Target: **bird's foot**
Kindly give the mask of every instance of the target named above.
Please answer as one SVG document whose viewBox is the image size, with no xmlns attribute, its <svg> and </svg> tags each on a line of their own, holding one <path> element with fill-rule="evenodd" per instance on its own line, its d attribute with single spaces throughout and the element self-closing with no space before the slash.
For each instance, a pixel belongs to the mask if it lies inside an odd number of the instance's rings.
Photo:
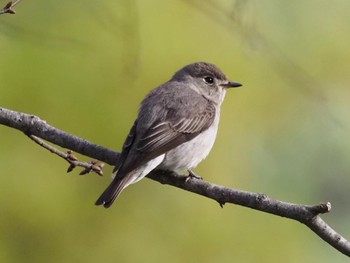
<svg viewBox="0 0 350 263">
<path fill-rule="evenodd" d="M 186 177 L 186 182 L 191 179 L 203 180 L 203 178 L 192 171 L 193 170 L 188 169 L 188 173 L 189 172 L 187 179 Z"/>
</svg>

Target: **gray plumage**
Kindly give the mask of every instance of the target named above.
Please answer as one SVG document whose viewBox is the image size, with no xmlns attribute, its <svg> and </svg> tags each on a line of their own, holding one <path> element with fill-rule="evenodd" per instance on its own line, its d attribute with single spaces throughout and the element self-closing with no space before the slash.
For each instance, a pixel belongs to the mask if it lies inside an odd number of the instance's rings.
<svg viewBox="0 0 350 263">
<path fill-rule="evenodd" d="M 227 88 L 242 86 L 238 83 L 229 82 L 223 72 L 213 64 L 198 62 L 187 66 L 175 73 L 171 80 L 151 91 L 141 104 L 138 116 L 123 146 L 122 152 L 115 169 L 113 181 L 96 202 L 96 205 L 110 206 L 121 192 L 127 186 L 140 180 L 155 168 L 175 171 L 194 168 L 208 155 L 214 143 L 219 121 L 221 104 L 225 96 Z"/>
</svg>

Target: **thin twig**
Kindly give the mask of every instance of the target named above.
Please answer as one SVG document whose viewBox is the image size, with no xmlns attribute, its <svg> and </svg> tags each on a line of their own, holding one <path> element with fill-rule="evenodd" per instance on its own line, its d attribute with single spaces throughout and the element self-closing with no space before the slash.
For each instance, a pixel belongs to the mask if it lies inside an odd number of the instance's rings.
<svg viewBox="0 0 350 263">
<path fill-rule="evenodd" d="M 13 11 L 13 7 L 17 5 L 17 4 L 22 1 L 20 0 L 13 1 L 11 1 L 6 4 L 4 8 L 0 9 L 0 15 L 3 14 L 14 14 L 16 13 L 14 9 Z"/>
<path fill-rule="evenodd" d="M 331 211 L 331 206 L 329 202 L 311 206 L 298 204 L 289 203 L 273 199 L 264 194 L 254 193 L 238 190 L 214 184 L 204 180 L 190 179 L 186 176 L 171 172 L 157 170 L 146 176 L 163 184 L 171 185 L 212 199 L 222 205 L 226 203 L 230 203 L 239 205 L 272 214 L 298 221 L 304 224 L 325 241 L 339 251 L 350 257 L 350 242 L 343 237 L 329 226 L 319 215 Z M 14 128 L 23 132 L 28 135 L 34 135 L 60 146 L 113 165 L 117 160 L 120 154 L 117 152 L 97 145 L 53 127 L 49 125 L 38 117 L 31 115 L 10 110 L 4 108 L 0 108 L 0 124 Z"/>
<path fill-rule="evenodd" d="M 89 162 L 84 162 L 78 161 L 78 159 L 73 153 L 73 151 L 69 150 L 65 153 L 50 145 L 46 143 L 37 137 L 33 135 L 28 135 L 29 138 L 39 145 L 67 161 L 70 165 L 67 170 L 67 172 L 71 172 L 77 166 L 85 168 L 80 174 L 80 175 L 84 175 L 89 173 L 92 172 L 96 173 L 102 177 L 103 173 L 102 168 L 104 167 L 104 163 L 98 162 L 97 160 L 93 160 Z"/>
</svg>

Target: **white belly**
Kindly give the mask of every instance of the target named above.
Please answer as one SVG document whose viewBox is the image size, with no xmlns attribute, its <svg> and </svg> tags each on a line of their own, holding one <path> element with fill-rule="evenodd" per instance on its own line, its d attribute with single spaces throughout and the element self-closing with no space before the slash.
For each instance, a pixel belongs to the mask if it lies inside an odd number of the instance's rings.
<svg viewBox="0 0 350 263">
<path fill-rule="evenodd" d="M 195 168 L 203 159 L 207 157 L 212 148 L 215 141 L 216 136 L 218 127 L 220 113 L 218 112 L 213 123 L 211 127 L 191 140 L 187 142 L 180 145 L 166 153 L 163 162 L 159 166 L 159 168 L 170 170 L 182 170 Z"/>
</svg>

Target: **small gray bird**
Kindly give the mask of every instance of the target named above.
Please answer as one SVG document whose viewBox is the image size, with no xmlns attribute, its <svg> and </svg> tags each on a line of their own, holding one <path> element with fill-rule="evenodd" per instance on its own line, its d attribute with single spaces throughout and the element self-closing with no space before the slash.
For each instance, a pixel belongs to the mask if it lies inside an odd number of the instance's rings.
<svg viewBox="0 0 350 263">
<path fill-rule="evenodd" d="M 96 205 L 102 205 L 108 209 L 120 193 L 128 186 L 139 181 L 156 168 L 173 171 L 187 169 L 191 176 L 195 175 L 191 170 L 199 164 L 209 153 L 214 143 L 216 137 L 220 115 L 220 108 L 228 88 L 241 87 L 241 83 L 230 82 L 219 68 L 212 64 L 201 62 L 197 62 L 186 66 L 177 72 L 169 81 L 150 92 L 142 102 L 138 116 L 128 135 L 113 173 L 114 179 L 96 202 Z"/>
</svg>

